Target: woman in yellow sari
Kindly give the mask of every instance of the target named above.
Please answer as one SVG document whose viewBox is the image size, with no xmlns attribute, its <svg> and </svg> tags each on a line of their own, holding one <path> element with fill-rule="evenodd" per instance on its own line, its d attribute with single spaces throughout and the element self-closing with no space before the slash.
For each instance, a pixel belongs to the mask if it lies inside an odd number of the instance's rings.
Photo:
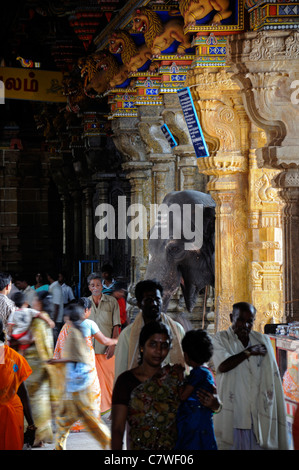
<svg viewBox="0 0 299 470">
<path fill-rule="evenodd" d="M 26 382 L 31 403 L 32 411 L 37 430 L 35 440 L 34 447 L 42 446 L 44 442 L 53 443 L 52 417 L 52 401 L 54 405 L 59 399 L 58 387 L 59 373 L 58 369 L 54 370 L 46 362 L 53 357 L 54 346 L 52 330 L 45 321 L 35 318 L 32 323 L 31 330 L 35 342 L 25 351 L 25 357 L 32 369 L 32 373 L 30 377 Z M 52 306 L 51 295 L 46 291 L 41 291 L 36 293 L 36 297 L 34 301 L 33 308 L 41 312 L 46 316 L 50 316 Z M 64 381 L 62 376 L 61 381 Z"/>
<path fill-rule="evenodd" d="M 5 338 L 2 319 L 0 317 L 0 450 L 22 450 L 24 441 L 24 415 L 28 424 L 26 435 L 26 441 L 29 445 L 33 443 L 35 432 L 35 427 L 31 412 L 30 404 L 25 384 L 26 380 L 31 373 L 31 369 L 26 361 L 21 355 L 5 344 Z"/>
</svg>

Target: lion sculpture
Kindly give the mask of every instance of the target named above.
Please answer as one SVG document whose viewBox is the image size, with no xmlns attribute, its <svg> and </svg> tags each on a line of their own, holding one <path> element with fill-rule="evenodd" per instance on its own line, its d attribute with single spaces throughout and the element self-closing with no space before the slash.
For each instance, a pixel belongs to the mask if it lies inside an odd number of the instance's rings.
<svg viewBox="0 0 299 470">
<path fill-rule="evenodd" d="M 230 5 L 230 0 L 180 0 L 179 6 L 180 12 L 184 19 L 184 25 L 195 25 L 197 20 L 203 19 L 208 15 L 215 10 L 216 12 L 213 18 L 210 23 L 215 25 L 220 24 L 222 20 L 229 18 L 232 14 L 232 11 L 229 9 Z"/>
<path fill-rule="evenodd" d="M 87 57 L 79 59 L 78 65 L 81 70 L 81 76 L 84 80 L 84 89 L 87 96 L 94 98 L 103 94 L 112 86 L 120 85 L 122 83 L 127 79 L 128 75 L 126 68 L 121 68 L 113 55 L 108 51 L 100 51 L 94 53 Z"/>
<path fill-rule="evenodd" d="M 171 45 L 174 41 L 178 41 L 180 43 L 177 49 L 177 55 L 185 55 L 185 50 L 191 47 L 190 39 L 189 36 L 184 34 L 184 25 L 181 18 L 172 19 L 163 24 L 158 14 L 149 8 L 143 7 L 136 10 L 133 19 L 133 30 L 144 35 L 146 45 L 150 48 L 151 52 L 154 57 L 158 56 Z"/>
<path fill-rule="evenodd" d="M 84 87 L 81 80 L 68 75 L 65 75 L 62 82 L 64 90 L 63 94 L 67 97 L 67 104 L 66 109 L 70 112 L 77 113 L 84 108 L 87 98 L 84 92 Z"/>
<path fill-rule="evenodd" d="M 126 65 L 129 73 L 137 71 L 145 65 L 147 61 L 151 59 L 152 56 L 151 51 L 147 45 L 145 44 L 139 47 L 135 43 L 131 36 L 127 31 L 118 29 L 112 33 L 109 39 L 109 51 L 113 54 L 120 54 L 122 62 Z"/>
</svg>

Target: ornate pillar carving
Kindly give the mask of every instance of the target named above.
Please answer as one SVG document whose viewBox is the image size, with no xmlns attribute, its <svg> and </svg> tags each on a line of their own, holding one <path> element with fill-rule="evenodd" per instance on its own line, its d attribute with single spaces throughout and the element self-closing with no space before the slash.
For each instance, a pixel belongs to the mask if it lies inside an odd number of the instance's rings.
<svg viewBox="0 0 299 470">
<path fill-rule="evenodd" d="M 249 176 L 249 248 L 250 252 L 249 265 L 249 272 L 251 301 L 256 307 L 258 312 L 255 324 L 255 329 L 263 332 L 265 323 L 277 323 L 283 321 L 283 287 L 282 256 L 283 252 L 282 247 L 282 220 L 281 213 L 283 205 L 274 181 L 280 171 L 275 169 L 261 168 L 257 167 L 255 151 L 253 149 L 250 153 Z"/>
<path fill-rule="evenodd" d="M 261 244 L 260 258 L 262 262 L 269 262 L 267 269 L 268 274 L 258 266 L 253 265 L 252 279 L 255 286 L 265 283 L 272 292 L 272 305 L 267 294 L 268 304 L 265 308 L 265 321 L 272 314 L 272 321 L 276 322 L 298 316 L 293 309 L 298 296 L 295 284 L 299 272 L 294 264 L 298 250 L 297 220 L 298 195 L 296 179 L 298 178 L 298 147 L 299 143 L 298 132 L 299 109 L 296 97 L 299 74 L 298 70 L 299 50 L 298 31 L 284 30 L 249 32 L 230 38 L 228 50 L 229 65 L 234 73 L 233 78 L 240 86 L 245 108 L 252 123 L 264 131 L 267 143 L 255 149 L 256 167 L 251 173 L 255 184 L 260 184 L 260 196 L 268 198 L 258 202 L 259 209 L 253 213 L 259 220 L 258 235 L 252 242 Z M 283 245 L 284 266 L 282 271 L 281 247 Z M 283 297 L 282 275 L 284 282 L 284 302 Z M 270 220 L 273 225 L 271 230 L 269 225 Z M 264 225 L 267 220 L 268 228 Z M 264 242 L 268 242 L 267 249 Z M 280 236 L 283 231 L 284 237 Z M 280 186 L 281 195 L 278 190 Z M 283 200 L 286 204 L 285 210 Z"/>
<path fill-rule="evenodd" d="M 131 205 L 135 204 L 139 204 L 143 206 L 147 209 L 150 207 L 151 195 L 151 190 L 150 177 L 152 164 L 149 162 L 128 162 L 123 164 L 123 168 L 130 183 L 131 187 Z M 131 283 L 135 285 L 139 280 L 144 279 L 148 257 L 147 240 L 147 233 L 144 234 L 144 239 L 139 238 L 131 240 L 132 274 Z M 149 211 L 147 211 L 147 225 L 149 228 Z"/>
<path fill-rule="evenodd" d="M 164 121 L 177 141 L 178 145 L 172 149 L 173 154 L 177 156 L 177 167 L 175 185 L 175 190 L 196 190 L 205 192 L 206 188 L 206 182 L 207 178 L 202 174 L 197 171 L 197 161 L 191 139 L 177 95 L 173 96 L 171 93 L 168 97 L 167 93 L 164 97 L 164 101 L 165 107 L 162 116 Z"/>
<path fill-rule="evenodd" d="M 247 276 L 247 263 L 248 259 L 247 248 L 247 236 L 246 177 L 247 165 L 246 158 L 227 155 L 225 159 L 217 156 L 198 159 L 198 167 L 200 171 L 211 177 L 207 185 L 207 189 L 211 194 L 216 203 L 215 244 L 215 311 L 216 315 L 215 322 L 216 330 L 226 329 L 230 323 L 229 315 L 233 303 L 249 299 Z"/>
<path fill-rule="evenodd" d="M 167 140 L 163 134 L 161 128 L 163 121 L 161 114 L 164 109 L 160 106 L 140 106 L 138 110 L 140 117 L 140 121 L 138 127 L 141 137 L 145 144 L 146 150 L 146 157 L 148 161 L 153 163 L 152 170 L 153 194 L 152 203 L 158 204 L 162 203 L 164 196 L 175 188 L 175 161 L 176 159 Z"/>
<path fill-rule="evenodd" d="M 225 68 L 215 67 L 208 67 L 203 70 L 199 68 L 190 71 L 188 81 L 206 140 L 209 146 L 211 157 L 197 158 L 198 171 L 210 177 L 207 188 L 216 202 L 215 251 L 215 322 L 216 330 L 227 328 L 230 323 L 229 314 L 234 302 L 245 300 L 249 300 L 249 292 L 247 278 L 248 247 L 247 208 L 246 202 L 247 194 L 247 173 L 248 169 L 247 154 L 249 122 L 242 104 L 242 99 L 238 85 L 231 80 L 231 75 Z"/>
<path fill-rule="evenodd" d="M 129 182 L 131 187 L 130 204 L 142 204 L 145 208 L 149 208 L 152 201 L 152 176 L 151 171 L 153 164 L 148 160 L 146 146 L 143 140 L 140 136 L 140 132 L 138 128 L 139 121 L 134 118 L 121 118 L 112 122 L 112 128 L 114 132 L 113 139 L 117 148 L 124 157 L 124 162 L 122 165 L 125 175 Z M 129 290 L 134 297 L 134 292 L 135 284 L 144 277 L 148 257 L 147 240 L 138 238 L 130 240 L 131 246 L 131 277 Z"/>
</svg>

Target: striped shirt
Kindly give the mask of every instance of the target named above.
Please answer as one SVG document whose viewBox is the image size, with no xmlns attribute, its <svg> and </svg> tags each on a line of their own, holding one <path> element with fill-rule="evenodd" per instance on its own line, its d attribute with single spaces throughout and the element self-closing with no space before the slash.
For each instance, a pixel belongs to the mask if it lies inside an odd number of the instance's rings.
<svg viewBox="0 0 299 470">
<path fill-rule="evenodd" d="M 13 301 L 9 299 L 6 295 L 2 294 L 0 294 L 0 316 L 3 322 L 3 328 L 6 332 L 7 328 L 7 324 L 8 318 L 15 309 L 15 305 Z"/>
</svg>

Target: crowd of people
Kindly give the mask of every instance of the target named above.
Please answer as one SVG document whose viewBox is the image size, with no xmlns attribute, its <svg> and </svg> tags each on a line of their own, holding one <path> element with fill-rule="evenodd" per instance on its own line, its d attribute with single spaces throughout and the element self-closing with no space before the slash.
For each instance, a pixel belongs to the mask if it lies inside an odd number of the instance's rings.
<svg viewBox="0 0 299 470">
<path fill-rule="evenodd" d="M 202 329 L 186 329 L 162 310 L 163 287 L 153 279 L 138 282 L 135 289 L 135 298 L 140 311 L 131 323 L 126 313 L 126 286 L 114 279 L 112 266 L 103 265 L 100 273 L 92 273 L 86 278 L 89 295 L 76 298 L 63 273 L 47 273 L 45 278 L 39 272 L 32 287 L 24 274 L 13 279 L 8 273 L 0 273 L 0 450 L 13 450 L 40 446 L 53 441 L 55 450 L 66 450 L 69 432 L 85 429 L 95 437 L 103 449 L 122 450 L 180 451 L 199 450 L 288 450 L 290 446 L 283 389 L 273 349 L 269 337 L 253 330 L 256 309 L 250 303 L 242 302 L 232 305 L 231 327 L 212 336 Z M 110 427 L 103 420 L 103 415 L 109 416 Z"/>
</svg>

